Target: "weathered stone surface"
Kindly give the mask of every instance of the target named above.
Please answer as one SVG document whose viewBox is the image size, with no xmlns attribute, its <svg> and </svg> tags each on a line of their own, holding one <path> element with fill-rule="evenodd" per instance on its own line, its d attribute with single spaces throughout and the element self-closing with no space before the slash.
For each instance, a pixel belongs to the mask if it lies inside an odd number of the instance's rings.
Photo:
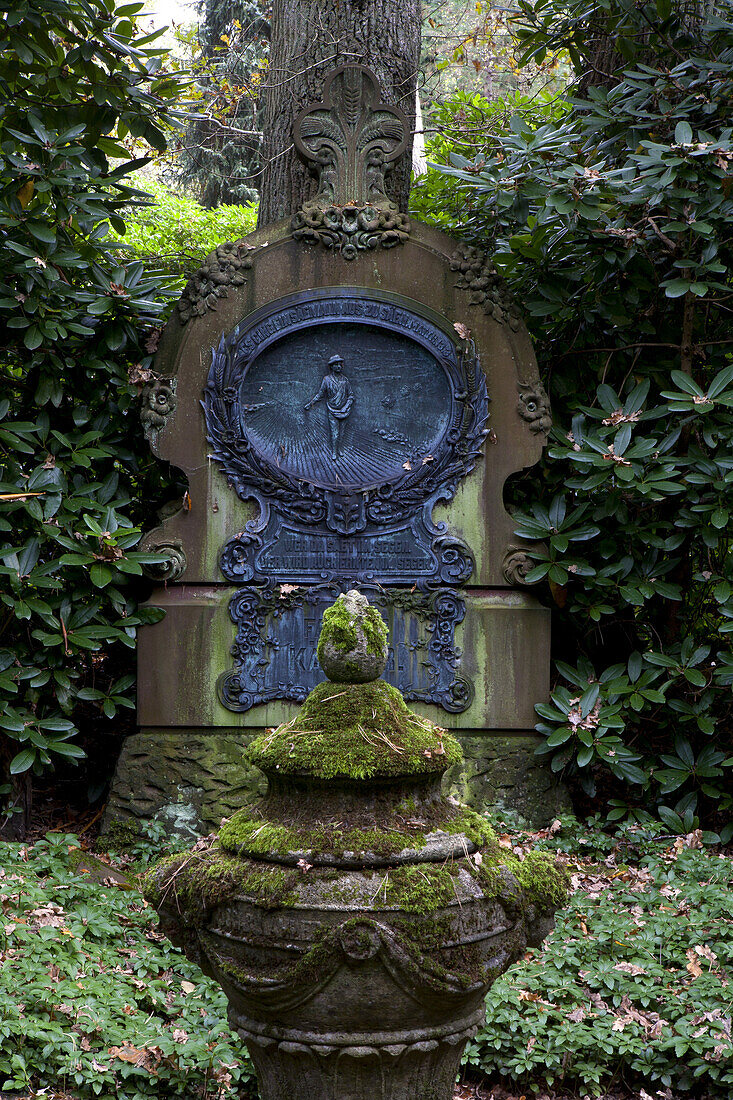
<svg viewBox="0 0 733 1100">
<path fill-rule="evenodd" d="M 458 253 L 454 239 L 418 223 L 398 248 L 359 249 L 346 264 L 343 252 L 298 240 L 288 219 L 253 233 L 217 258 L 218 268 L 191 291 L 163 334 L 155 369 L 160 378 L 175 380 L 176 411 L 150 435 L 155 453 L 184 472 L 189 484 L 186 507 L 145 537 L 143 548 L 164 551 L 172 561 L 152 602 L 166 609 L 166 619 L 139 632 L 139 721 L 142 728 L 223 732 L 258 729 L 289 720 L 321 674 L 303 663 L 313 651 L 324 591 L 368 584 L 393 604 L 380 604 L 394 634 L 385 676 L 427 717 L 466 739 L 532 729 L 535 703 L 548 698 L 550 611 L 521 589 L 529 564 L 502 498 L 507 477 L 539 460 L 550 419 L 529 337 L 486 256 Z M 510 778 L 478 765 L 466 788 L 473 803 L 513 800 L 519 806 L 533 796 L 518 794 L 523 777 L 536 784 L 542 767 L 533 756 L 522 769 L 516 755 L 534 744 L 508 740 Z M 339 353 L 355 402 L 342 430 L 333 432 L 325 398 L 313 404 L 323 369 Z M 369 431 L 372 445 L 356 453 L 356 429 Z M 416 425 L 406 428 L 396 416 L 407 408 Z M 422 428 L 434 422 L 444 425 L 429 438 Z M 554 781 L 548 770 L 539 787 L 544 791 Z M 308 102 L 320 101 L 320 85 Z"/>
<path fill-rule="evenodd" d="M 103 832 L 114 822 L 147 819 L 162 821 L 177 833 L 194 838 L 208 834 L 228 817 L 265 790 L 266 782 L 261 772 L 246 763 L 243 751 L 253 735 L 234 731 L 211 732 L 203 730 L 147 729 L 125 741 L 117 767 L 111 795 L 105 814 Z"/>
<path fill-rule="evenodd" d="M 264 793 L 266 782 L 261 772 L 244 761 L 243 747 L 263 730 L 251 729 L 244 732 L 190 734 L 179 730 L 145 731 L 128 739 L 122 753 L 104 823 L 105 831 L 114 820 L 157 819 L 169 823 L 177 833 L 194 836 L 206 836 L 223 820 Z M 571 808 L 566 790 L 533 751 L 541 739 L 531 732 L 501 735 L 489 733 L 475 734 L 455 731 L 464 753 L 464 760 L 449 771 L 444 782 L 444 790 L 478 811 L 489 809 L 508 811 L 541 828 L 559 814 Z"/>
<path fill-rule="evenodd" d="M 478 735 L 462 732 L 457 733 L 464 752 L 464 762 L 448 771 L 444 781 L 444 788 L 464 803 L 478 810 L 491 809 L 511 812 L 535 827 L 543 827 L 559 814 L 570 811 L 571 805 L 567 791 L 542 759 L 534 755 L 534 751 L 542 739 L 532 732 L 506 734 L 487 733 Z"/>
<path fill-rule="evenodd" d="M 375 680 L 384 672 L 388 656 L 387 631 L 379 613 L 369 606 L 367 598 L 355 589 L 339 596 L 334 605 L 325 612 L 318 648 L 318 657 L 322 670 L 330 681 L 360 683 Z"/>
</svg>

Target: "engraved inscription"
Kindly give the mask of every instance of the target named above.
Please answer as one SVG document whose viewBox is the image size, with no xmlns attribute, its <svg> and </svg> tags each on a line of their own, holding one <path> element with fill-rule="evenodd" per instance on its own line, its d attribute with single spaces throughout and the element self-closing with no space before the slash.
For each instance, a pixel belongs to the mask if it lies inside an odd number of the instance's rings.
<svg viewBox="0 0 733 1100">
<path fill-rule="evenodd" d="M 422 546 L 409 528 L 385 535 L 355 536 L 344 538 L 327 534 L 315 534 L 283 529 L 275 543 L 260 554 L 259 566 L 261 570 L 274 576 L 318 576 L 322 574 L 344 576 L 368 572 L 378 575 L 403 576 L 408 579 L 432 573 L 435 566 L 435 556 Z"/>
</svg>

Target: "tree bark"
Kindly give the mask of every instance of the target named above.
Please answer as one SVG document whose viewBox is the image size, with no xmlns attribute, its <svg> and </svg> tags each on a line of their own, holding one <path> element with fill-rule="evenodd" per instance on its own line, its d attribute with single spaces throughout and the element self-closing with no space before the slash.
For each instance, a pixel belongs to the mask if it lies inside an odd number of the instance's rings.
<svg viewBox="0 0 733 1100">
<path fill-rule="evenodd" d="M 584 72 L 577 89 L 579 97 L 586 97 L 589 89 L 596 86 L 612 87 L 619 82 L 618 72 L 626 65 L 616 46 L 616 34 L 605 9 L 597 5 L 594 14 L 588 21 L 583 52 Z M 673 0 L 673 11 L 684 30 L 691 34 L 696 33 L 705 22 L 717 14 L 721 7 L 720 0 Z M 646 32 L 642 31 L 641 44 L 650 43 L 654 29 L 651 25 Z M 648 63 L 654 65 L 654 51 L 650 45 Z M 637 60 L 644 60 L 643 55 Z"/>
<path fill-rule="evenodd" d="M 265 98 L 265 163 L 259 212 L 260 227 L 293 213 L 317 193 L 317 182 L 292 146 L 292 123 L 302 107 L 321 100 L 325 75 L 336 66 L 357 63 L 370 67 L 380 83 L 384 102 L 399 107 L 407 117 L 410 134 L 407 148 L 387 176 L 387 196 L 406 212 L 409 195 L 411 159 L 420 46 L 421 0 L 274 0 L 271 50 Z"/>
</svg>

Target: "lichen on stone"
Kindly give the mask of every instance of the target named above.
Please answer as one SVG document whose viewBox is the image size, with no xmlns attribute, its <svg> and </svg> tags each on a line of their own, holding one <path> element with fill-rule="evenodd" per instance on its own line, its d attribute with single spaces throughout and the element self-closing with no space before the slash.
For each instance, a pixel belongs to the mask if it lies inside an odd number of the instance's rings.
<svg viewBox="0 0 733 1100">
<path fill-rule="evenodd" d="M 383 680 L 360 684 L 338 684 L 328 681 L 317 686 L 310 694 L 297 716 L 289 722 L 255 739 L 245 752 L 249 761 L 267 772 L 278 771 L 281 775 L 298 774 L 323 779 L 340 777 L 358 779 L 416 774 L 440 773 L 461 760 L 461 749 L 456 739 L 434 724 L 410 711 L 399 691 Z"/>
</svg>

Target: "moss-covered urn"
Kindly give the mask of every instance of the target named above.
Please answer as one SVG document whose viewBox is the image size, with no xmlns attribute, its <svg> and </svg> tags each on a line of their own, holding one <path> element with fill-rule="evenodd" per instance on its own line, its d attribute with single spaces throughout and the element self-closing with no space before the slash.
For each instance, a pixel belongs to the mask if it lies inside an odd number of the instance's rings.
<svg viewBox="0 0 733 1100">
<path fill-rule="evenodd" d="M 441 728 L 409 711 L 399 691 L 376 677 L 384 666 L 386 628 L 359 593 L 349 593 L 325 613 L 318 653 L 329 679 L 314 689 L 295 718 L 253 741 L 247 755 L 268 777 L 268 794 L 255 809 L 238 813 L 223 825 L 217 838 L 160 863 L 148 875 L 146 893 L 160 913 L 165 932 L 227 992 L 231 1022 L 246 1043 L 257 1070 L 262 1100 L 449 1100 L 464 1044 L 483 1020 L 485 993 L 496 978 L 531 945 L 540 944 L 566 891 L 565 875 L 545 855 L 529 854 L 522 861 L 501 848 L 486 820 L 441 795 L 441 775 L 461 758 L 458 742 Z"/>
</svg>

